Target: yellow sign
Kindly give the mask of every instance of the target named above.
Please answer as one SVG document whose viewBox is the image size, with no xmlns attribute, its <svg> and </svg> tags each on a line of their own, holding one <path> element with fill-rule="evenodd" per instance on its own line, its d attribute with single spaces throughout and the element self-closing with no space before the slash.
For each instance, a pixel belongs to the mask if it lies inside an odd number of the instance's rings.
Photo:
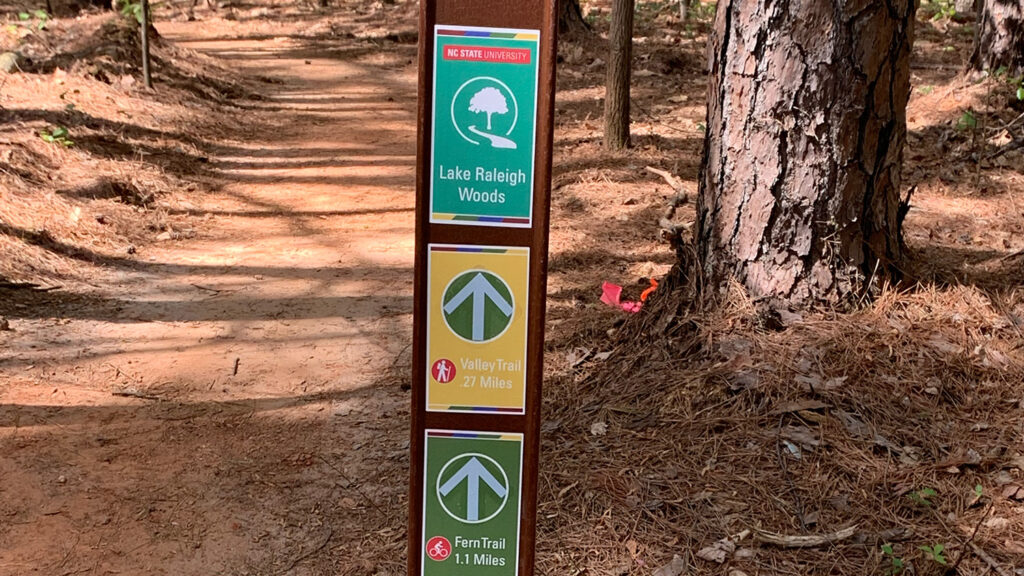
<svg viewBox="0 0 1024 576">
<path fill-rule="evenodd" d="M 529 274 L 529 248 L 430 244 L 428 257 L 427 392 L 427 411 L 523 414 L 525 410 L 528 282 Z"/>
</svg>

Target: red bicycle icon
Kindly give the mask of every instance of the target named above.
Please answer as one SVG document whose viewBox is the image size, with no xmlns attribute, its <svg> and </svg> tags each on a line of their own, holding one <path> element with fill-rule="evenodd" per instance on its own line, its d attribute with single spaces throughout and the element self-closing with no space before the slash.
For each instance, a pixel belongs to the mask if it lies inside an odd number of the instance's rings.
<svg viewBox="0 0 1024 576">
<path fill-rule="evenodd" d="M 427 553 L 428 557 L 435 561 L 442 561 L 448 558 L 451 553 L 451 544 L 445 537 L 437 536 L 430 539 L 427 543 Z"/>
</svg>

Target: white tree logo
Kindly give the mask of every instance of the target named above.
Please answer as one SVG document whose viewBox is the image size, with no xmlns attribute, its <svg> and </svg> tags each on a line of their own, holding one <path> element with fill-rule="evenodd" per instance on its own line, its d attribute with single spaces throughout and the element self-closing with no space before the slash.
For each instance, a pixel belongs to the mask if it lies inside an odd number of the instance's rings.
<svg viewBox="0 0 1024 576">
<path fill-rule="evenodd" d="M 471 99 L 469 109 L 470 112 L 479 113 L 486 113 L 487 117 L 487 130 L 492 130 L 492 114 L 505 114 L 509 111 L 507 102 L 505 96 L 497 89 L 493 87 L 485 87 L 475 94 Z"/>
<path fill-rule="evenodd" d="M 519 117 L 519 107 L 515 94 L 507 84 L 496 78 L 487 76 L 480 76 L 469 79 L 458 88 L 451 100 L 450 109 L 452 125 L 462 138 L 474 145 L 489 144 L 492 148 L 509 149 L 517 149 L 517 143 L 510 138 L 517 125 Z M 481 113 L 486 114 L 486 127 L 478 128 L 475 124 Z M 496 123 L 492 122 L 494 114 L 504 117 Z"/>
</svg>

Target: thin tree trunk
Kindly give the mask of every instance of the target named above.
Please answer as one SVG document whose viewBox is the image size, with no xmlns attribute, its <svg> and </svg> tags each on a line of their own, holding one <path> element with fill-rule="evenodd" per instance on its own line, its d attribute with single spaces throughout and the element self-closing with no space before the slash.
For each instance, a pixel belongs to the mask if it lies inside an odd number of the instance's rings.
<svg viewBox="0 0 1024 576">
<path fill-rule="evenodd" d="M 141 42 L 142 64 L 144 84 L 146 88 L 152 88 L 152 79 L 150 65 L 150 48 L 149 43 L 150 21 L 149 0 L 141 0 L 141 21 L 140 28 Z"/>
<path fill-rule="evenodd" d="M 559 0 L 559 11 L 558 26 L 560 35 L 569 37 L 590 31 L 590 27 L 583 18 L 582 11 L 578 0 Z"/>
<path fill-rule="evenodd" d="M 688 18 L 691 4 L 691 0 L 679 0 L 680 18 L 680 23 L 685 24 Z"/>
<path fill-rule="evenodd" d="M 1012 77 L 1024 73 L 1024 0 L 981 0 L 976 29 L 974 49 L 971 62 L 973 69 L 979 71 L 994 71 L 1004 68 Z"/>
<path fill-rule="evenodd" d="M 836 301 L 862 292 L 874 278 L 897 276 L 903 248 L 900 238 L 900 172 L 906 132 L 905 108 L 909 97 L 909 68 L 915 8 L 913 0 L 870 0 L 856 3 L 824 0 L 723 0 L 718 6 L 715 28 L 708 45 L 711 61 L 706 138 L 699 185 L 696 246 L 704 286 L 715 288 L 735 277 L 754 297 L 776 299 L 798 305 L 819 301 Z"/>
<path fill-rule="evenodd" d="M 629 145 L 631 57 L 634 10 L 634 0 L 613 0 L 611 18 L 611 25 L 609 37 L 610 53 L 608 62 L 604 113 L 605 127 L 605 147 L 609 149 L 621 149 Z"/>
</svg>

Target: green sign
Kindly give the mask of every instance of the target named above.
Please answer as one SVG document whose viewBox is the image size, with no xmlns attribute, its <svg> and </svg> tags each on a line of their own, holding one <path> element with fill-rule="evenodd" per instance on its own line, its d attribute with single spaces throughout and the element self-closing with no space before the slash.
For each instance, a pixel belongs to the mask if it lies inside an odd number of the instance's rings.
<svg viewBox="0 0 1024 576">
<path fill-rule="evenodd" d="M 430 191 L 431 222 L 514 227 L 531 227 L 532 221 L 539 31 L 533 30 L 458 27 L 438 25 L 435 29 L 435 46 L 432 130 L 432 167 Z"/>
<path fill-rule="evenodd" d="M 512 293 L 505 281 L 495 274 L 481 270 L 471 270 L 456 277 L 448 286 L 442 299 L 445 322 L 454 333 L 465 340 L 478 343 L 487 342 L 503 334 L 510 324 L 513 316 L 514 308 Z"/>
<path fill-rule="evenodd" d="M 518 572 L 518 556 L 522 455 L 522 435 L 458 431 L 426 430 L 422 576 L 516 576 Z"/>
</svg>

